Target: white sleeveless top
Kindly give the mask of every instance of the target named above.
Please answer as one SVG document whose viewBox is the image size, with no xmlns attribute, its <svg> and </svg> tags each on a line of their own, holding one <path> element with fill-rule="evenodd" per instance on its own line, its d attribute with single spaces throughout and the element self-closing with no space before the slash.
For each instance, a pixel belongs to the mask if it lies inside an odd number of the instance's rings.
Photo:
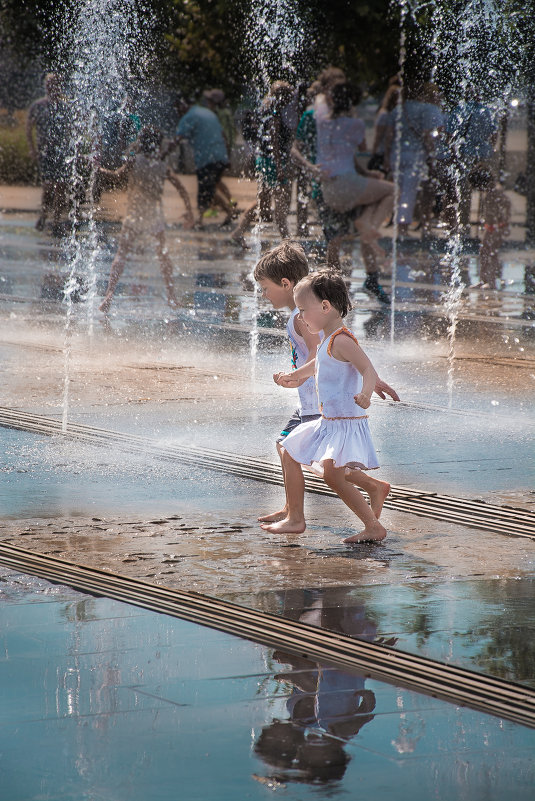
<svg viewBox="0 0 535 801">
<path fill-rule="evenodd" d="M 341 334 L 350 336 L 357 343 L 355 336 L 346 327 L 340 327 L 331 336 L 324 339 L 318 349 L 316 357 L 316 380 L 320 411 L 325 419 L 351 419 L 367 417 L 366 411 L 355 403 L 354 396 L 361 391 L 363 383 L 362 375 L 351 363 L 338 360 L 331 353 L 332 347 L 335 337 Z"/>
<path fill-rule="evenodd" d="M 303 337 L 297 333 L 294 323 L 295 319 L 299 312 L 297 308 L 292 311 L 286 327 L 287 333 L 290 341 L 292 354 L 292 369 L 296 369 L 304 365 L 309 357 L 309 351 L 307 346 Z M 319 412 L 318 403 L 318 399 L 314 377 L 310 377 L 305 383 L 298 387 L 300 403 L 300 415 L 317 415 Z"/>
</svg>

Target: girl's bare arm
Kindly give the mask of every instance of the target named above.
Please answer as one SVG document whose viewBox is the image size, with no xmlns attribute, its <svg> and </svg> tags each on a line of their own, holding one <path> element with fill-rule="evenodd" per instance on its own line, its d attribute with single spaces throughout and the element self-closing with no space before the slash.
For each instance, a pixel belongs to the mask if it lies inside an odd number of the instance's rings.
<svg viewBox="0 0 535 801">
<path fill-rule="evenodd" d="M 336 338 L 333 343 L 332 354 L 337 360 L 350 362 L 356 368 L 363 378 L 363 385 L 360 393 L 355 396 L 355 400 L 358 405 L 365 409 L 369 407 L 371 402 L 371 396 L 378 380 L 378 376 L 370 360 L 360 346 L 350 337 L 346 335 L 336 336 Z"/>
</svg>

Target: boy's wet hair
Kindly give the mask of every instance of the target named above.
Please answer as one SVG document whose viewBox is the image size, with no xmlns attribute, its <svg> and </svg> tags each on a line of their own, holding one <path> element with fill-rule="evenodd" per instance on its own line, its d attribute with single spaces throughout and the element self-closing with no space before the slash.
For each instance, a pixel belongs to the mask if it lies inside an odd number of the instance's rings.
<svg viewBox="0 0 535 801">
<path fill-rule="evenodd" d="M 262 256 L 255 267 L 254 272 L 254 280 L 268 279 L 279 285 L 281 284 L 283 279 L 287 279 L 295 284 L 308 275 L 309 270 L 307 258 L 301 245 L 295 241 L 287 239 L 282 241 L 279 245 L 273 248 Z"/>
<path fill-rule="evenodd" d="M 327 300 L 340 313 L 341 317 L 345 317 L 352 308 L 345 280 L 340 273 L 330 269 L 324 269 L 310 274 L 302 279 L 296 287 L 300 289 L 307 287 L 313 292 L 320 301 Z"/>
</svg>

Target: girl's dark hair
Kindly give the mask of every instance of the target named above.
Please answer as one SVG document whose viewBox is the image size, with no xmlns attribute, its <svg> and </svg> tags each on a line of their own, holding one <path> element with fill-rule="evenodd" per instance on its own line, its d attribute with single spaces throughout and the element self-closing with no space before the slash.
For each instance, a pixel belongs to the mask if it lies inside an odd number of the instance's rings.
<svg viewBox="0 0 535 801">
<path fill-rule="evenodd" d="M 358 105 L 362 97 L 362 92 L 359 87 L 346 82 L 341 81 L 334 84 L 329 92 L 330 96 L 332 112 L 333 116 L 349 114 L 353 105 Z"/>
<path fill-rule="evenodd" d="M 327 300 L 340 313 L 341 317 L 345 317 L 351 310 L 352 306 L 345 281 L 341 273 L 335 271 L 330 269 L 324 269 L 319 271 L 311 273 L 299 281 L 295 289 L 308 287 L 316 296 L 320 301 Z"/>
<path fill-rule="evenodd" d="M 158 152 L 163 139 L 163 135 L 162 131 L 153 126 L 144 126 L 139 133 L 139 145 L 141 152 L 148 156 L 155 156 Z"/>
</svg>

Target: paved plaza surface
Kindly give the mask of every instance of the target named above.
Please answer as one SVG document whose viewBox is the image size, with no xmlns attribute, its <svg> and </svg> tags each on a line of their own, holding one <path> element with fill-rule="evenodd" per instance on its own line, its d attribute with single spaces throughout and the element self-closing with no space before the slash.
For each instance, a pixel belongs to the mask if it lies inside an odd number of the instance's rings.
<svg viewBox="0 0 535 801">
<path fill-rule="evenodd" d="M 117 241 L 123 195 L 106 194 L 96 215 L 95 296 L 72 304 L 66 333 L 67 309 L 59 287 L 67 274 L 73 245 L 88 243 L 87 227 L 56 237 L 33 230 L 38 191 L 14 191 L 6 192 L 0 230 L 1 267 L 0 324 L 4 407 L 150 438 L 157 444 L 201 447 L 276 464 L 273 440 L 296 404 L 295 392 L 275 387 L 270 375 L 288 365 L 284 312 L 275 313 L 254 292 L 250 274 L 259 253 L 278 241 L 272 225 L 248 236 L 249 250 L 234 247 L 214 217 L 207 220 L 205 231 L 184 231 L 178 222 L 181 199 L 166 198 L 167 236 L 181 307 L 177 312 L 167 307 L 160 275 L 150 249 L 135 255 L 124 272 L 109 316 L 97 311 Z M 531 575 L 533 565 L 532 540 L 464 527 L 461 521 L 442 522 L 385 508 L 384 520 L 390 534 L 382 545 L 343 546 L 341 541 L 356 524 L 338 499 L 307 494 L 308 529 L 300 538 L 261 531 L 255 518 L 282 503 L 282 487 L 210 471 L 210 458 L 192 468 L 151 454 L 124 452 L 77 440 L 4 430 L 2 538 L 36 549 L 174 586 L 213 593 L 295 586 L 344 586 L 354 582 L 381 583 L 459 578 Z M 516 246 L 504 252 L 503 291 L 467 290 L 461 301 L 452 358 L 443 299 L 448 283 L 439 270 L 440 255 L 422 247 L 415 233 L 410 242 L 400 244 L 395 313 L 361 291 L 364 274 L 357 241 L 348 243 L 342 258 L 355 306 L 350 322 L 383 378 L 399 391 L 401 403 L 373 399 L 371 423 L 384 477 L 394 485 L 530 510 L 535 509 L 532 450 L 535 323 L 530 319 L 531 297 L 523 292 L 524 267 L 533 254 Z M 321 263 L 323 242 L 312 212 L 311 235 L 304 243 L 313 265 Z M 231 180 L 233 194 L 243 206 L 255 190 L 250 182 Z M 466 259 L 472 282 L 477 283 L 477 258 L 473 254 Z M 83 283 L 85 261 L 76 266 Z"/>
</svg>

